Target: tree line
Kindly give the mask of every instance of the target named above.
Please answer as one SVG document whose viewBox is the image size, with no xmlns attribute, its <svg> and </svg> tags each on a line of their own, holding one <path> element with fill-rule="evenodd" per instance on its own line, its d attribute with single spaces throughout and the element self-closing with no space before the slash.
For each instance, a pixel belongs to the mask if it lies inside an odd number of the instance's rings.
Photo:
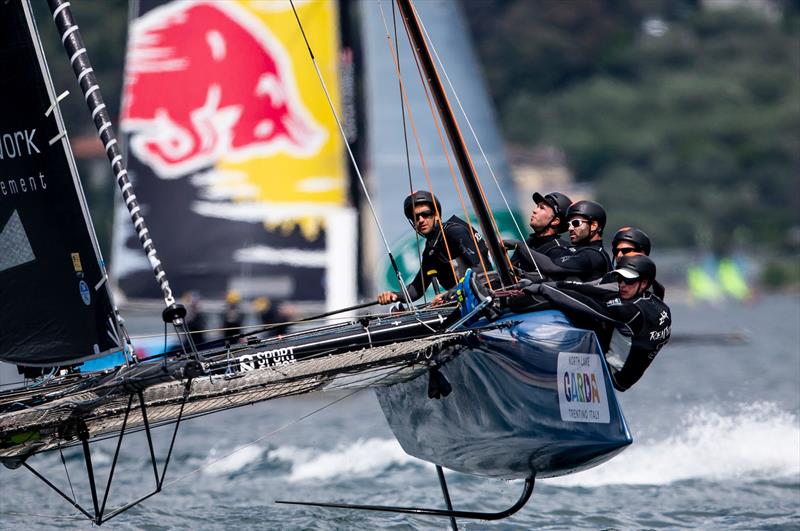
<svg viewBox="0 0 800 531">
<path fill-rule="evenodd" d="M 575 180 L 592 184 L 597 199 L 608 208 L 611 227 L 632 224 L 643 227 L 660 245 L 703 248 L 724 252 L 730 248 L 800 250 L 800 35 L 800 1 L 744 2 L 728 9 L 714 8 L 711 2 L 680 0 L 536 0 L 482 0 L 463 2 L 507 141 L 521 147 L 554 146 L 562 149 Z"/>
</svg>

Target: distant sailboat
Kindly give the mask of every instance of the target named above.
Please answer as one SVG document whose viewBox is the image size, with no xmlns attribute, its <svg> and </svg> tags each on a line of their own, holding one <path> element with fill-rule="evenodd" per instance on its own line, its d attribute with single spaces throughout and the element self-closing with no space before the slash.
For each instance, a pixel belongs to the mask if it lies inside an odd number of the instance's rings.
<svg viewBox="0 0 800 531">
<path fill-rule="evenodd" d="M 731 299 L 744 302 L 752 297 L 752 292 L 743 273 L 742 269 L 734 259 L 728 257 L 720 259 L 709 257 L 699 263 L 691 264 L 687 270 L 687 284 L 692 300 L 714 303 L 719 303 L 726 299 Z"/>
</svg>

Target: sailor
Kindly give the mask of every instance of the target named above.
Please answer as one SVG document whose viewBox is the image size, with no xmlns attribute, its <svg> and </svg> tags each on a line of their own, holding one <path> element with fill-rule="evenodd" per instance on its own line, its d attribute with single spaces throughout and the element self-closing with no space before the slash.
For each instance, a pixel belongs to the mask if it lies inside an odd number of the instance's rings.
<svg viewBox="0 0 800 531">
<path fill-rule="evenodd" d="M 259 337 L 266 338 L 284 335 L 288 332 L 290 322 L 296 320 L 296 314 L 293 308 L 286 304 L 273 302 L 268 296 L 261 296 L 253 300 L 252 307 L 255 316 L 260 324 L 269 327 Z"/>
<path fill-rule="evenodd" d="M 598 202 L 582 200 L 571 204 L 567 210 L 566 215 L 570 240 L 572 247 L 562 256 L 553 259 L 543 253 L 532 250 L 530 254 L 537 264 L 532 270 L 537 270 L 546 278 L 556 280 L 575 279 L 585 282 L 601 279 L 611 268 L 611 261 L 603 246 L 602 235 L 606 222 L 606 212 Z"/>
<path fill-rule="evenodd" d="M 186 326 L 191 335 L 194 344 L 198 345 L 203 343 L 207 340 L 206 333 L 206 324 L 205 317 L 202 311 L 199 294 L 190 291 L 183 295 L 183 302 L 187 309 L 187 315 L 185 319 Z"/>
<path fill-rule="evenodd" d="M 441 288 L 448 290 L 454 287 L 467 268 L 473 268 L 479 271 L 492 269 L 487 247 L 480 234 L 466 222 L 457 216 L 451 216 L 445 223 L 440 222 L 441 206 L 439 199 L 429 192 L 424 190 L 411 193 L 404 201 L 404 214 L 420 236 L 425 238 L 425 246 L 422 252 L 421 269 L 406 288 L 412 302 L 422 296 L 428 287 L 435 279 Z M 377 295 L 377 301 L 381 304 L 389 304 L 397 301 L 408 302 L 401 291 L 385 291 Z M 444 294 L 440 294 L 431 302 L 436 303 L 442 302 Z M 453 272 L 455 268 L 456 277 Z"/>
<path fill-rule="evenodd" d="M 642 255 L 649 256 L 651 251 L 651 240 L 645 232 L 637 228 L 631 227 L 621 227 L 615 234 L 612 241 L 612 258 L 616 264 L 624 256 Z M 663 301 L 665 297 L 665 287 L 659 282 L 654 280 L 651 287 L 654 293 Z"/>
<path fill-rule="evenodd" d="M 556 308 L 584 315 L 602 323 L 610 323 L 613 327 L 610 342 L 605 354 L 612 376 L 614 387 L 621 392 L 627 390 L 639 380 L 663 346 L 669 341 L 671 332 L 671 315 L 669 307 L 649 289 L 656 277 L 656 265 L 649 257 L 642 255 L 622 256 L 613 272 L 618 284 L 618 293 L 611 293 L 599 285 L 566 281 L 532 284 L 524 290 L 529 293 L 542 296 L 551 302 Z"/>
<path fill-rule="evenodd" d="M 558 236 L 567 231 L 566 213 L 572 201 L 565 194 L 558 192 L 551 192 L 544 196 L 537 192 L 532 197 L 535 204 L 530 217 L 530 226 L 533 230 L 524 243 L 530 248 L 546 255 L 554 260 L 569 253 L 569 245 Z M 534 271 L 535 267 L 522 243 L 517 240 L 504 240 L 505 248 L 515 250 L 510 259 L 513 266 L 518 267 L 526 271 Z"/>
<path fill-rule="evenodd" d="M 226 304 L 223 316 L 223 325 L 222 325 L 224 337 L 228 338 L 239 334 L 243 325 L 244 318 L 244 314 L 240 306 L 241 296 L 237 290 L 230 290 L 226 295 Z"/>
</svg>

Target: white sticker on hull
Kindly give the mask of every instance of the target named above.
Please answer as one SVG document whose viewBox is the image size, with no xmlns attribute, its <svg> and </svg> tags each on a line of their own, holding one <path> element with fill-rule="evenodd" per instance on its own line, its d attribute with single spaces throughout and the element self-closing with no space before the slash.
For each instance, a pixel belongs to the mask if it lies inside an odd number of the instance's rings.
<svg viewBox="0 0 800 531">
<path fill-rule="evenodd" d="M 559 352 L 557 371 L 558 394 L 561 419 L 568 422 L 609 423 L 610 419 L 608 402 L 602 364 L 599 354 Z"/>
</svg>

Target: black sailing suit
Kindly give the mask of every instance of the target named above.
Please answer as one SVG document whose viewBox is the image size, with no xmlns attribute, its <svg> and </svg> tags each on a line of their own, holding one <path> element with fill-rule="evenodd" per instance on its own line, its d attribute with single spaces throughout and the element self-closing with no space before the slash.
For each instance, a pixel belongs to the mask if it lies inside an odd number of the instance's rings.
<svg viewBox="0 0 800 531">
<path fill-rule="evenodd" d="M 483 263 L 488 271 L 492 268 L 487 247 L 480 234 L 467 223 L 456 216 L 453 216 L 443 224 L 444 230 L 444 239 L 442 235 L 442 229 L 437 223 L 434 229 L 426 238 L 425 246 L 422 252 L 422 262 L 420 270 L 412 281 L 406 287 L 412 301 L 421 297 L 435 276 L 440 284 L 445 289 L 449 289 L 457 285 L 458 279 L 454 276 L 447 250 L 449 248 L 451 258 L 457 262 L 456 271 L 458 275 L 463 275 L 467 268 L 472 268 L 482 272 L 481 259 L 478 253 L 483 256 Z M 401 301 L 406 300 L 401 291 L 395 291 Z M 475 234 L 478 245 L 477 252 L 471 232 Z M 447 242 L 447 249 L 445 245 L 445 238 Z"/>
<path fill-rule="evenodd" d="M 614 328 L 605 357 L 611 371 L 613 383 L 617 390 L 624 391 L 628 389 L 638 381 L 663 346 L 668 342 L 671 332 L 671 313 L 669 307 L 659 298 L 648 290 L 630 300 L 622 300 L 618 294 L 598 286 L 574 282 L 562 281 L 535 284 L 525 290 L 543 296 L 557 308 L 581 314 L 601 322 L 610 323 Z"/>
<path fill-rule="evenodd" d="M 611 268 L 611 260 L 603 247 L 602 240 L 595 240 L 582 245 L 567 248 L 567 252 L 560 256 L 553 258 L 544 253 L 535 250 L 531 252 L 542 275 L 547 279 L 560 280 L 575 278 L 584 282 L 588 282 L 602 278 Z M 530 258 L 526 251 L 520 255 L 522 260 L 529 262 Z M 522 268 L 531 272 L 537 269 L 531 264 Z"/>
<path fill-rule="evenodd" d="M 555 261 L 562 256 L 570 253 L 570 245 L 557 235 L 553 235 L 539 236 L 534 233 L 529 235 L 524 244 L 529 248 L 543 254 L 547 255 L 550 259 Z M 527 252 L 520 244 L 510 258 L 511 263 L 514 267 L 518 267 L 526 271 L 535 271 L 535 268 Z"/>
</svg>

